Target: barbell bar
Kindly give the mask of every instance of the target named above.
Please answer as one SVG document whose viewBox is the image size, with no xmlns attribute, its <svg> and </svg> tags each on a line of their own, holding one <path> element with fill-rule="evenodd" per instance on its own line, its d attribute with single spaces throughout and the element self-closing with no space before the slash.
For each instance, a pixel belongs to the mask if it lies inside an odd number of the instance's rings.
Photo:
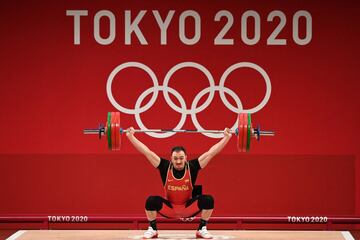
<svg viewBox="0 0 360 240">
<path fill-rule="evenodd" d="M 239 152 L 246 152 L 250 150 L 251 139 L 255 138 L 259 141 L 261 136 L 273 136 L 275 135 L 274 131 L 267 131 L 261 130 L 258 124 L 256 129 L 252 127 L 251 117 L 251 113 L 239 113 L 238 116 L 238 127 L 234 130 L 229 131 L 237 136 L 237 146 Z M 95 129 L 84 129 L 83 132 L 85 134 L 95 134 L 99 136 L 100 140 L 102 136 L 106 136 L 108 143 L 108 148 L 115 151 L 121 149 L 121 135 L 129 130 L 121 128 L 120 121 L 120 112 L 108 112 L 107 116 L 107 120 L 106 124 L 99 124 L 99 127 Z M 148 132 L 159 133 L 171 132 L 180 133 L 223 133 L 223 130 L 208 130 L 186 129 L 135 129 L 134 132 L 137 133 L 144 133 Z"/>
</svg>

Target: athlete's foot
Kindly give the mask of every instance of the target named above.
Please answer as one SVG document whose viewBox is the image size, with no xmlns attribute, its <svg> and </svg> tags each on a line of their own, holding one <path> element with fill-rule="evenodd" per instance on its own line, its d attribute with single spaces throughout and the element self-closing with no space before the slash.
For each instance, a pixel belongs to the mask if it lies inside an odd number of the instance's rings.
<svg viewBox="0 0 360 240">
<path fill-rule="evenodd" d="M 196 234 L 196 238 L 212 239 L 213 237 L 208 231 L 206 227 L 207 226 L 203 226 L 200 230 L 197 230 Z"/>
<path fill-rule="evenodd" d="M 148 239 L 157 238 L 158 236 L 158 235 L 157 231 L 153 229 L 153 228 L 149 226 L 147 231 L 144 233 L 143 237 L 144 239 Z"/>
</svg>

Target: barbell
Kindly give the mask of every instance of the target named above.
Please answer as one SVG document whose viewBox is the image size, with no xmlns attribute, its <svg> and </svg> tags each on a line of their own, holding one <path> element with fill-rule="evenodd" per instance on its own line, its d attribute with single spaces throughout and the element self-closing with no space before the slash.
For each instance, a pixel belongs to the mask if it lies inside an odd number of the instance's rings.
<svg viewBox="0 0 360 240">
<path fill-rule="evenodd" d="M 238 127 L 234 130 L 230 131 L 237 136 L 237 147 L 239 152 L 246 152 L 250 150 L 251 139 L 255 138 L 259 141 L 261 136 L 273 136 L 276 134 L 272 131 L 267 131 L 261 130 L 258 124 L 256 129 L 252 127 L 251 114 L 249 113 L 239 113 L 238 116 Z M 107 116 L 107 120 L 106 124 L 99 124 L 99 127 L 95 129 L 84 129 L 83 134 L 97 134 L 100 138 L 105 135 L 107 139 L 109 149 L 115 151 L 121 149 L 121 135 L 129 131 L 120 127 L 120 112 L 108 112 Z M 162 133 L 166 132 L 187 133 L 223 133 L 223 130 L 204 130 L 182 129 L 146 129 L 144 130 L 140 129 L 136 129 L 133 131 L 137 133 L 142 132 L 149 132 Z"/>
</svg>

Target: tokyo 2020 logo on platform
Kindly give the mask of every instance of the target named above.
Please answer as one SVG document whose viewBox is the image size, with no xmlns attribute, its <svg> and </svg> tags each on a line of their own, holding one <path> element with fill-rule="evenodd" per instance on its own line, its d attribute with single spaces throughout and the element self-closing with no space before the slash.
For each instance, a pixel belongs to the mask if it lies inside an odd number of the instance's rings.
<svg viewBox="0 0 360 240">
<path fill-rule="evenodd" d="M 108 78 L 106 87 L 107 95 L 112 105 L 118 110 L 123 113 L 134 115 L 137 123 L 140 129 L 145 130 L 149 129 L 143 123 L 141 119 L 140 114 L 151 108 L 156 101 L 159 91 L 162 91 L 166 102 L 173 110 L 181 114 L 180 122 L 173 129 L 182 129 L 188 115 L 190 115 L 193 123 L 197 130 L 204 130 L 197 118 L 197 114 L 207 108 L 213 100 L 215 92 L 219 92 L 223 104 L 231 111 L 237 114 L 241 112 L 248 113 L 255 113 L 259 111 L 266 105 L 270 98 L 271 92 L 271 82 L 269 77 L 265 70 L 258 65 L 250 62 L 240 62 L 232 65 L 226 69 L 220 79 L 219 85 L 216 85 L 213 77 L 209 70 L 199 63 L 193 62 L 184 62 L 177 64 L 168 71 L 161 86 L 159 83 L 156 74 L 145 64 L 138 62 L 127 62 L 117 66 L 110 74 Z M 112 84 L 115 77 L 122 70 L 130 67 L 139 68 L 146 72 L 150 77 L 153 82 L 153 86 L 145 90 L 137 99 L 134 109 L 125 108 L 116 101 L 112 93 Z M 251 68 L 260 73 L 266 84 L 266 90 L 265 95 L 260 103 L 255 107 L 245 110 L 239 96 L 232 90 L 225 86 L 225 82 L 230 73 L 239 68 Z M 168 86 L 170 79 L 175 72 L 184 68 L 194 68 L 200 71 L 205 75 L 209 82 L 209 86 L 199 92 L 192 101 L 190 108 L 187 106 L 183 97 L 178 91 Z M 176 132 L 157 133 L 149 132 L 148 135 L 158 138 L 164 138 L 172 136 Z M 220 133 L 201 133 L 208 137 L 215 138 L 220 138 L 224 135 Z M 145 106 L 141 106 L 142 102 L 149 94 L 153 94 L 150 100 Z M 170 98 L 169 93 L 176 97 L 181 106 L 177 106 Z M 199 101 L 205 94 L 209 94 L 206 100 L 202 105 L 198 106 Z M 232 105 L 227 99 L 225 93 L 231 96 L 235 102 L 236 106 Z M 238 124 L 237 118 L 231 129 L 235 130 Z"/>
</svg>

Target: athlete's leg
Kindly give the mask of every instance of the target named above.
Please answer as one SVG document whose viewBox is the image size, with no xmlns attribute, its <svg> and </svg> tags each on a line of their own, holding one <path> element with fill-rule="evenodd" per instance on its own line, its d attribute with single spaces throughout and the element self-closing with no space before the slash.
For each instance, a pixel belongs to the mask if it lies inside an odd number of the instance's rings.
<svg viewBox="0 0 360 240">
<path fill-rule="evenodd" d="M 152 221 L 156 219 L 157 212 L 155 211 L 151 211 L 145 210 L 145 211 L 148 221 Z"/>
<path fill-rule="evenodd" d="M 143 237 L 147 239 L 153 238 L 157 238 L 158 235 L 157 230 L 156 219 L 157 211 L 158 211 L 162 208 L 163 202 L 163 198 L 159 196 L 149 196 L 146 201 L 145 206 L 145 211 L 147 218 L 149 222 L 149 227 L 147 231 L 145 232 Z"/>
<path fill-rule="evenodd" d="M 150 221 L 148 222 L 155 220 L 157 215 L 157 212 L 158 210 L 159 212 L 163 205 L 163 198 L 159 196 L 149 196 L 146 201 L 145 206 L 145 211 L 147 218 Z"/>
<path fill-rule="evenodd" d="M 214 208 L 214 200 L 212 196 L 210 195 L 199 195 L 193 199 L 190 200 L 187 205 L 189 209 L 194 208 L 195 203 L 196 203 L 198 211 L 197 212 L 198 214 L 201 210 L 201 214 L 200 223 L 196 233 L 196 237 L 199 238 L 205 238 L 209 239 L 213 237 L 212 236 L 207 230 L 206 225 L 211 216 L 212 213 Z"/>
<path fill-rule="evenodd" d="M 208 221 L 211 216 L 212 213 L 214 208 L 214 200 L 212 196 L 210 195 L 200 195 L 198 201 L 198 206 L 200 210 L 201 208 L 201 219 L 205 221 Z"/>
<path fill-rule="evenodd" d="M 145 232 L 144 237 L 145 238 L 156 238 L 157 236 L 157 229 L 156 220 L 157 212 L 160 212 L 161 215 L 166 216 L 171 216 L 172 212 L 172 207 L 171 203 L 167 200 L 160 196 L 149 196 L 146 201 L 145 206 L 145 211 L 147 218 L 149 222 L 149 226 L 148 231 Z"/>
</svg>

